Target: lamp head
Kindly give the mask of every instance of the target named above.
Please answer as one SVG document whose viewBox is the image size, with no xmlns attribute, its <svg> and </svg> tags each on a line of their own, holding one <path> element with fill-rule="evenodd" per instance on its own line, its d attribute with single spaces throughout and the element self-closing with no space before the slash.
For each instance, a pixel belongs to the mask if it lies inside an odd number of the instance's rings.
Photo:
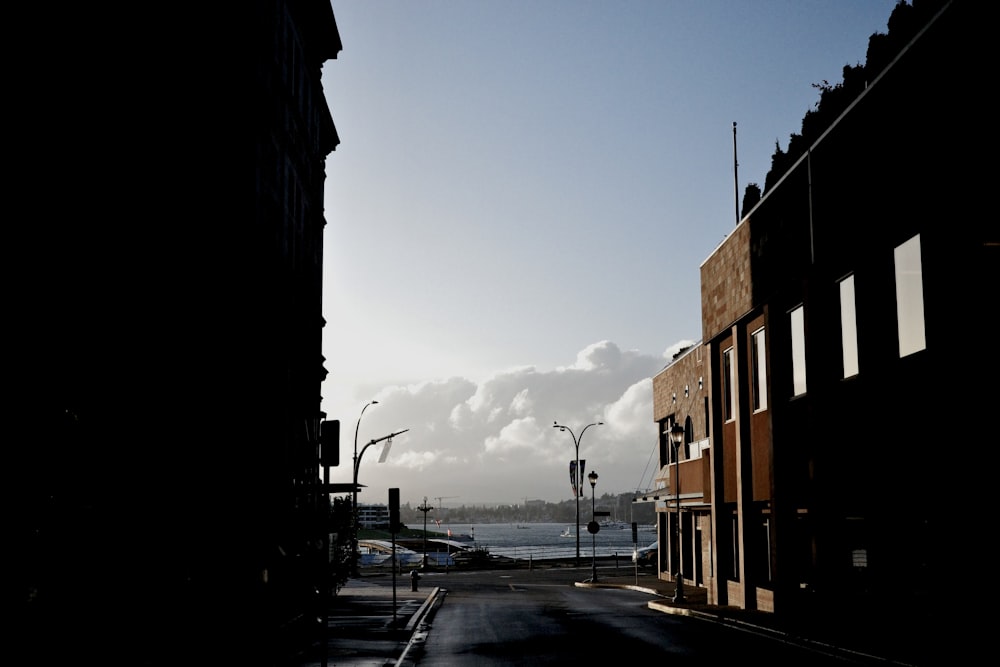
<svg viewBox="0 0 1000 667">
<path fill-rule="evenodd" d="M 674 423 L 669 433 L 672 441 L 675 445 L 680 445 L 683 441 L 685 430 L 683 426 L 678 423 Z"/>
<path fill-rule="evenodd" d="M 595 471 L 591 471 L 588 476 L 589 481 L 592 487 L 592 488 L 596 486 L 597 478 L 598 480 L 598 475 Z"/>
</svg>

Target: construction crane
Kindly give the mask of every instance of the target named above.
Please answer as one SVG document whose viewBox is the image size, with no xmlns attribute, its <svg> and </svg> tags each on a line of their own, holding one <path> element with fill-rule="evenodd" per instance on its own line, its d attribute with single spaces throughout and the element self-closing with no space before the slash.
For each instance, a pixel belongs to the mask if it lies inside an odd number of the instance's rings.
<svg viewBox="0 0 1000 667">
<path fill-rule="evenodd" d="M 438 509 L 444 509 L 442 505 L 442 500 L 444 499 L 457 498 L 458 496 L 440 496 L 436 497 L 431 497 L 433 498 L 437 500 L 438 500 Z"/>
</svg>

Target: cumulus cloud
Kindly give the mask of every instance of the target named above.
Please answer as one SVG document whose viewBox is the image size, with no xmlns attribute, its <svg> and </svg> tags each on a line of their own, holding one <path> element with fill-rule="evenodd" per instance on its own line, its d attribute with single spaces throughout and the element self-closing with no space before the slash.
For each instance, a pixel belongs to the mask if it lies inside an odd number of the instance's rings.
<svg viewBox="0 0 1000 667">
<path fill-rule="evenodd" d="M 423 497 L 453 497 L 456 504 L 520 503 L 526 498 L 556 502 L 572 498 L 569 480 L 569 462 L 575 458 L 577 442 L 586 471 L 599 471 L 601 492 L 620 493 L 637 490 L 657 437 L 652 408 L 652 378 L 670 359 L 622 349 L 606 339 L 581 349 L 573 363 L 543 372 L 530 365 L 504 370 L 477 382 L 458 377 L 383 388 L 374 398 L 379 402 L 365 411 L 360 424 L 352 422 L 343 429 L 342 453 L 354 444 L 345 439 L 359 429 L 359 446 L 399 430 L 386 461 L 378 464 L 380 443 L 362 456 L 358 481 L 367 487 L 358 498 L 364 502 L 384 502 L 389 487 L 399 487 L 403 502 L 419 503 Z M 351 455 L 340 456 L 349 466 L 341 471 L 351 475 Z M 689 342 L 666 348 L 669 356 Z M 555 421 L 568 427 L 572 433 L 552 427 Z"/>
</svg>

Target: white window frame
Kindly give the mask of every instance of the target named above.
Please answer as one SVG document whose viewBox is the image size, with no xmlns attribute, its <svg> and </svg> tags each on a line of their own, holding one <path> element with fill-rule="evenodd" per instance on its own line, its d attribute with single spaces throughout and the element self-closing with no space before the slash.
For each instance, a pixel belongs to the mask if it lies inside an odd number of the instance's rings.
<svg viewBox="0 0 1000 667">
<path fill-rule="evenodd" d="M 732 422 L 735 418 L 734 374 L 734 348 L 730 347 L 723 351 L 722 358 L 723 405 L 724 422 Z"/>
<path fill-rule="evenodd" d="M 899 353 L 900 358 L 924 350 L 926 346 L 920 236 L 916 235 L 894 249 L 894 263 L 896 290 L 897 322 Z"/>
<path fill-rule="evenodd" d="M 752 397 L 754 413 L 767 410 L 767 377 L 766 354 L 766 340 L 765 329 L 762 327 L 751 333 L 751 368 L 753 388 Z"/>
<path fill-rule="evenodd" d="M 803 395 L 807 392 L 806 373 L 805 336 L 804 331 L 804 306 L 800 305 L 789 312 L 790 326 L 791 356 L 793 396 Z"/>
<path fill-rule="evenodd" d="M 842 377 L 847 378 L 859 375 L 859 365 L 855 287 L 854 275 L 852 274 L 842 279 L 839 284 L 842 350 Z"/>
</svg>

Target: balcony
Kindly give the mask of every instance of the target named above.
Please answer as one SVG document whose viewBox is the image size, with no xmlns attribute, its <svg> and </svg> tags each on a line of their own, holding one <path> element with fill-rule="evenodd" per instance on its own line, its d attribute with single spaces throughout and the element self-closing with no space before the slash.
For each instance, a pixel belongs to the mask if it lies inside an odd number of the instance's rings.
<svg viewBox="0 0 1000 667">
<path fill-rule="evenodd" d="M 711 467 L 710 451 L 708 447 L 708 439 L 702 442 L 692 443 L 689 447 L 689 451 L 700 453 L 700 456 L 683 460 L 676 467 L 673 463 L 662 465 L 654 480 L 656 489 L 648 494 L 661 501 L 673 499 L 676 495 L 676 489 L 673 485 L 673 477 L 675 472 L 679 467 L 680 492 L 682 504 L 699 504 L 711 502 L 711 485 L 710 481 Z"/>
</svg>

